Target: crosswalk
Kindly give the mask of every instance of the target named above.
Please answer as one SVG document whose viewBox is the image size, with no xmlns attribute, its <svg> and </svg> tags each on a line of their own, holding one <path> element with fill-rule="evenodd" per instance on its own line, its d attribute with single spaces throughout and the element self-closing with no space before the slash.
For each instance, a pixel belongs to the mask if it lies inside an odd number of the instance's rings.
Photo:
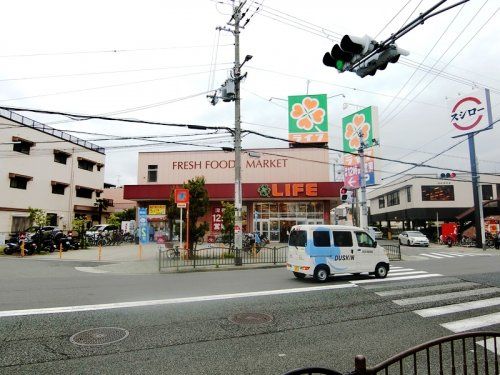
<svg viewBox="0 0 500 375">
<path fill-rule="evenodd" d="M 435 273 L 431 273 L 424 271 L 417 270 L 410 268 L 401 267 L 395 266 L 391 266 L 390 270 L 386 278 L 384 279 L 368 278 L 370 279 L 353 280 L 349 282 L 357 285 L 369 284 L 374 283 L 383 283 L 393 281 L 400 281 L 416 279 L 425 279 L 429 278 L 442 277 L 443 275 Z"/>
<path fill-rule="evenodd" d="M 497 328 L 500 323 L 500 288 L 463 280 L 453 277 L 449 277 L 423 272 L 405 276 L 397 276 L 411 272 L 408 268 L 394 267 L 386 279 L 376 279 L 372 281 L 378 283 L 370 286 L 366 279 L 361 282 L 352 282 L 358 284 L 368 284 L 359 286 L 371 290 L 376 294 L 385 298 L 389 298 L 394 304 L 408 308 L 414 313 L 425 319 L 431 319 L 436 323 L 454 333 L 458 333 L 472 330 Z M 490 350 L 494 348 L 493 338 L 486 341 L 486 348 Z M 428 278 L 413 280 L 418 276 L 425 276 Z M 499 339 L 496 345 L 500 345 Z M 411 280 L 409 283 L 404 280 Z"/>
<path fill-rule="evenodd" d="M 436 259 L 441 259 L 458 258 L 466 257 L 487 256 L 493 256 L 490 254 L 466 253 L 448 252 L 431 252 L 429 253 L 420 253 L 419 255 L 427 258 Z"/>
</svg>

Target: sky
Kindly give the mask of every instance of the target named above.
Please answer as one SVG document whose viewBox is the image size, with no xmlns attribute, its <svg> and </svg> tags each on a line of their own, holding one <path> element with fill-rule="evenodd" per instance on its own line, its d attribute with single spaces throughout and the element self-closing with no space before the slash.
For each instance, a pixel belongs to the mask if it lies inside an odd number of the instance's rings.
<svg viewBox="0 0 500 375">
<path fill-rule="evenodd" d="M 500 46 L 497 40 L 500 30 L 499 1 L 473 0 L 433 17 L 398 40 L 397 45 L 411 53 L 372 77 L 361 78 L 350 72 L 341 73 L 322 64 L 322 58 L 343 35 L 368 35 L 378 41 L 384 40 L 406 23 L 435 4 L 436 0 L 339 1 L 323 0 L 247 0 L 243 8 L 249 21 L 240 33 L 241 57 L 254 56 L 241 70 L 248 75 L 241 85 L 242 128 L 287 139 L 288 120 L 286 100 L 289 95 L 328 94 L 330 148 L 341 149 L 341 118 L 365 106 L 377 106 L 379 113 L 379 150 L 382 157 L 419 163 L 457 143 L 449 121 L 450 105 L 458 97 L 479 88 L 490 88 L 493 120 L 498 119 L 500 107 Z M 5 0 L 2 4 L 0 67 L 0 105 L 93 115 L 103 115 L 161 122 L 234 127 L 234 103 L 219 102 L 213 107 L 206 96 L 226 80 L 234 60 L 233 33 L 215 28 L 226 27 L 232 13 L 232 0 L 154 1 L 88 1 L 79 3 L 64 1 Z M 27 116 L 106 147 L 105 182 L 119 185 L 137 183 L 137 152 L 144 151 L 201 149 L 233 145 L 231 136 L 203 131 L 96 120 L 76 121 L 60 116 L 44 115 L 25 112 Z M 499 130 L 499 125 L 475 137 L 480 172 L 500 172 Z M 469 170 L 468 143 L 463 143 L 427 163 L 448 170 Z M 165 136 L 164 141 L 187 142 L 194 146 L 156 145 L 140 140 L 108 141 L 101 134 L 124 137 Z M 394 173 L 406 170 L 408 166 L 382 160 L 376 167 L 381 183 L 388 183 Z M 243 137 L 243 148 L 287 147 L 286 143 L 249 135 Z M 429 173 L 428 169 L 418 168 L 406 173 Z M 338 160 L 339 153 L 331 151 L 331 161 Z M 448 0 L 439 9 L 456 3 Z"/>
</svg>

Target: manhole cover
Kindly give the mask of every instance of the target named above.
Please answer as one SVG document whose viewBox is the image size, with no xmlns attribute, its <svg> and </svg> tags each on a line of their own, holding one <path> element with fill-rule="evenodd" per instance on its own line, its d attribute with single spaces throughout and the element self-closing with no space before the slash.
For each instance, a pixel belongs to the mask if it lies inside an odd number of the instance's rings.
<svg viewBox="0 0 500 375">
<path fill-rule="evenodd" d="M 77 345 L 86 346 L 100 346 L 115 343 L 124 339 L 129 335 L 129 332 L 125 329 L 113 327 L 99 327 L 79 332 L 70 337 L 70 342 Z"/>
<path fill-rule="evenodd" d="M 237 324 L 260 324 L 272 321 L 273 317 L 270 315 L 262 313 L 239 313 L 229 317 L 230 321 Z"/>
</svg>

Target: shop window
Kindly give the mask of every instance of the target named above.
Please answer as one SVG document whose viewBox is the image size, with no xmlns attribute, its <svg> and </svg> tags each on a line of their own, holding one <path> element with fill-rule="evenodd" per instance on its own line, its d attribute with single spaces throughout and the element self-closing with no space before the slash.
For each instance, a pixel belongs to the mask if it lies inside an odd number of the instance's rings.
<svg viewBox="0 0 500 375">
<path fill-rule="evenodd" d="M 411 202 L 411 187 L 407 187 L 406 190 L 406 192 L 407 202 Z"/>
<path fill-rule="evenodd" d="M 352 247 L 353 245 L 352 235 L 350 231 L 333 231 L 334 246 L 341 247 Z"/>
<path fill-rule="evenodd" d="M 19 175 L 12 173 L 9 174 L 10 183 L 10 187 L 13 188 L 26 190 L 28 181 L 30 181 L 34 178 L 27 176 Z"/>
<path fill-rule="evenodd" d="M 422 196 L 422 201 L 454 201 L 454 185 L 437 185 L 433 186 L 421 186 Z"/>
<path fill-rule="evenodd" d="M 78 161 L 78 168 L 81 169 L 93 172 L 93 167 L 96 163 L 87 159 L 79 158 Z"/>
<path fill-rule="evenodd" d="M 313 234 L 313 240 L 314 246 L 319 247 L 329 247 L 331 246 L 330 241 L 330 233 L 327 231 L 314 231 Z"/>
<path fill-rule="evenodd" d="M 82 187 L 76 187 L 76 197 L 83 198 L 91 199 L 92 197 L 93 189 L 86 188 Z"/>
<path fill-rule="evenodd" d="M 13 146 L 13 151 L 19 152 L 22 153 L 29 155 L 30 153 L 30 148 L 34 146 L 34 142 L 33 142 L 23 139 L 16 137 L 12 137 L 12 141 L 15 142 Z"/>
<path fill-rule="evenodd" d="M 398 205 L 400 204 L 399 193 L 399 191 L 394 191 L 394 192 L 387 194 L 387 205 L 388 207 Z"/>
<path fill-rule="evenodd" d="M 148 165 L 148 170 L 147 181 L 150 182 L 157 182 L 158 176 L 158 165 Z"/>
<path fill-rule="evenodd" d="M 379 200 L 379 208 L 385 208 L 385 198 L 384 196 L 380 196 L 378 202 Z"/>
<path fill-rule="evenodd" d="M 485 200 L 492 200 L 493 198 L 493 186 L 491 185 L 482 185 L 482 199 Z"/>
<path fill-rule="evenodd" d="M 54 162 L 56 162 L 62 164 L 67 164 L 67 160 L 70 156 L 71 155 L 67 153 L 59 150 L 54 150 Z"/>
</svg>

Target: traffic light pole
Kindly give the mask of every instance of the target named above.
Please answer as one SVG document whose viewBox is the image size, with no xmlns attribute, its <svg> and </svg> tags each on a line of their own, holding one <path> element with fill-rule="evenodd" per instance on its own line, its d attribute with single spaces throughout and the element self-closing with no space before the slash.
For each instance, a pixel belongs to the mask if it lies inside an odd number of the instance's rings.
<svg viewBox="0 0 500 375">
<path fill-rule="evenodd" d="M 364 229 L 368 229 L 368 214 L 366 198 L 366 187 L 365 164 L 365 159 L 364 150 L 366 146 L 364 142 L 363 134 L 361 129 L 357 131 L 360 141 L 360 146 L 358 151 L 360 160 L 360 205 L 360 219 L 359 226 Z"/>
</svg>

